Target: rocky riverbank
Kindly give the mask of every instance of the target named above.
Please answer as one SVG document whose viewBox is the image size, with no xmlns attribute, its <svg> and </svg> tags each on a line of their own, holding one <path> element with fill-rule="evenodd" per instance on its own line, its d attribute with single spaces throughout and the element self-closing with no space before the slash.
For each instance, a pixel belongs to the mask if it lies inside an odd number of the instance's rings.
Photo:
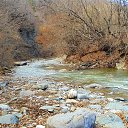
<svg viewBox="0 0 128 128">
<path fill-rule="evenodd" d="M 128 103 L 127 90 L 123 89 L 105 87 L 99 84 L 77 85 L 74 83 L 70 83 L 66 81 L 60 81 L 46 77 L 41 77 L 29 78 L 29 80 L 26 78 L 18 77 L 14 79 L 14 76 L 7 75 L 9 76 L 1 76 L 0 79 L 0 127 L 3 128 L 62 128 L 94 128 L 92 127 L 101 128 L 117 128 L 117 126 L 120 128 L 128 128 Z M 29 82 L 31 78 L 33 81 Z"/>
</svg>

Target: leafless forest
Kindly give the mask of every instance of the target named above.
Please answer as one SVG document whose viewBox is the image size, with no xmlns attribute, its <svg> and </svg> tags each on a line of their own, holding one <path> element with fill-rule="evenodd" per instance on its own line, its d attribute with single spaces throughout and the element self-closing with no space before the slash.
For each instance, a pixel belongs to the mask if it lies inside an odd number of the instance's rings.
<svg viewBox="0 0 128 128">
<path fill-rule="evenodd" d="M 0 63 L 1 67 L 10 67 L 13 65 L 13 61 L 18 60 L 24 60 L 29 59 L 35 57 L 46 57 L 57 56 L 61 54 L 65 54 L 69 57 L 73 55 L 81 59 L 81 58 L 90 53 L 97 55 L 105 54 L 104 58 L 110 56 L 108 61 L 112 61 L 116 62 L 120 60 L 127 61 L 128 47 L 127 49 L 128 41 L 128 0 L 115 0 L 111 1 L 107 0 L 1 0 L 0 3 L 0 51 Z"/>
</svg>

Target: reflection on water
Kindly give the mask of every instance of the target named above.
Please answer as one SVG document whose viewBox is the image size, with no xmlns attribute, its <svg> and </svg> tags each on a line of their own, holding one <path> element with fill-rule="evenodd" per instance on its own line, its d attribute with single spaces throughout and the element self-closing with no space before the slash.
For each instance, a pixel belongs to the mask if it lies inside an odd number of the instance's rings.
<svg viewBox="0 0 128 128">
<path fill-rule="evenodd" d="M 14 76 L 16 77 L 31 78 L 36 78 L 40 77 L 44 78 L 48 77 L 46 78 L 58 79 L 56 80 L 62 79 L 66 81 L 71 81 L 75 83 L 84 83 L 82 84 L 98 83 L 104 85 L 104 86 L 115 87 L 127 88 L 128 90 L 128 71 L 123 70 L 109 69 L 93 69 L 78 71 L 73 71 L 63 70 L 68 66 L 66 65 L 61 63 L 61 60 L 57 59 L 53 59 L 49 60 L 37 60 L 32 62 L 28 65 L 19 67 L 17 67 L 13 70 L 15 71 Z"/>
</svg>

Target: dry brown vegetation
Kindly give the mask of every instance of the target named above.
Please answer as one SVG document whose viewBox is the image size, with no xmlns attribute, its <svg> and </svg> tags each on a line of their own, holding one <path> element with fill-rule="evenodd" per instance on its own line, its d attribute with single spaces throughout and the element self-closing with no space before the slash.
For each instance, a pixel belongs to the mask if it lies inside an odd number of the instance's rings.
<svg viewBox="0 0 128 128">
<path fill-rule="evenodd" d="M 96 58 L 92 61 L 99 62 L 107 59 L 106 63 L 111 62 L 114 68 L 116 62 L 119 62 L 120 59 L 127 60 L 127 56 L 128 48 L 127 50 L 128 40 L 128 9 L 127 0 L 115 0 L 111 1 L 105 0 L 48 0 L 28 0 L 25 2 L 20 1 L 14 4 L 13 0 L 9 2 L 2 0 L 1 3 L 3 3 L 1 12 L 0 17 L 1 15 L 2 19 L 0 23 L 1 27 L 0 34 L 0 39 L 2 40 L 4 34 L 6 34 L 6 37 L 13 37 L 14 41 L 19 45 L 19 42 L 26 42 L 25 44 L 23 43 L 18 47 L 16 46 L 17 51 L 15 55 L 19 57 L 17 57 L 19 59 L 25 56 L 31 56 L 33 50 L 34 50 L 34 54 L 38 54 L 39 46 L 38 48 L 37 44 L 29 45 L 37 42 L 42 45 L 40 55 L 43 55 L 44 57 L 56 55 L 65 54 L 68 56 L 69 61 L 71 56 L 78 56 L 78 60 L 81 61 L 88 62 L 90 58 Z M 83 60 L 83 58 L 88 58 L 88 59 Z M 18 50 L 20 46 L 21 50 Z M 25 52 L 30 50 L 31 48 L 30 52 Z"/>
<path fill-rule="evenodd" d="M 95 58 L 94 61 L 98 61 L 100 63 L 99 61 L 101 61 L 105 60 L 106 65 L 104 64 L 100 67 L 115 67 L 115 64 L 122 58 L 126 59 L 127 54 L 128 50 L 127 48 L 128 42 L 128 10 L 127 1 L 121 0 L 111 2 L 106 0 L 91 0 L 93 1 L 85 0 L 68 0 L 64 1 L 62 0 L 58 1 L 56 0 L 49 6 L 55 10 L 55 13 L 51 14 L 50 13 L 46 18 L 46 22 L 43 26 L 47 32 L 44 31 L 39 29 L 39 35 L 36 37 L 40 40 L 37 41 L 41 43 L 44 45 L 44 43 L 46 44 L 58 53 L 67 54 L 70 58 L 70 56 L 75 55 L 79 55 L 81 59 L 81 57 L 86 56 L 83 58 L 89 58 L 83 60 L 84 62 L 93 61 L 87 56 L 90 56 L 90 58 Z M 112 64 L 107 64 L 110 62 Z M 107 65 L 111 65 L 112 66 L 107 66 Z M 71 59 L 71 61 L 75 61 L 73 60 Z M 104 56 L 101 55 L 104 54 Z M 69 58 L 67 59 L 70 60 Z M 106 60 L 107 57 L 107 62 Z"/>
</svg>

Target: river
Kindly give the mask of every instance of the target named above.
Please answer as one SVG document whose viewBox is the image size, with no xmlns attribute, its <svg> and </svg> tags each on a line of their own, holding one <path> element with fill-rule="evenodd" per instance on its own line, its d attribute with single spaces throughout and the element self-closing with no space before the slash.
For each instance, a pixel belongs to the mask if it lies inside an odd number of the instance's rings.
<svg viewBox="0 0 128 128">
<path fill-rule="evenodd" d="M 100 84 L 104 86 L 111 87 L 116 87 L 126 89 L 128 89 L 128 71 L 124 70 L 110 69 L 91 69 L 79 71 L 77 70 L 72 70 L 70 71 L 66 68 L 71 66 L 67 64 L 63 64 L 61 59 L 59 58 L 55 59 L 48 59 L 35 60 L 31 61 L 28 65 L 24 66 L 21 66 L 14 68 L 14 74 L 13 72 L 14 78 L 21 78 L 30 80 L 42 78 L 43 79 L 47 78 L 48 79 L 52 79 L 59 80 L 67 82 L 71 82 L 77 84 L 83 84 L 83 85 L 95 83 Z"/>
</svg>

